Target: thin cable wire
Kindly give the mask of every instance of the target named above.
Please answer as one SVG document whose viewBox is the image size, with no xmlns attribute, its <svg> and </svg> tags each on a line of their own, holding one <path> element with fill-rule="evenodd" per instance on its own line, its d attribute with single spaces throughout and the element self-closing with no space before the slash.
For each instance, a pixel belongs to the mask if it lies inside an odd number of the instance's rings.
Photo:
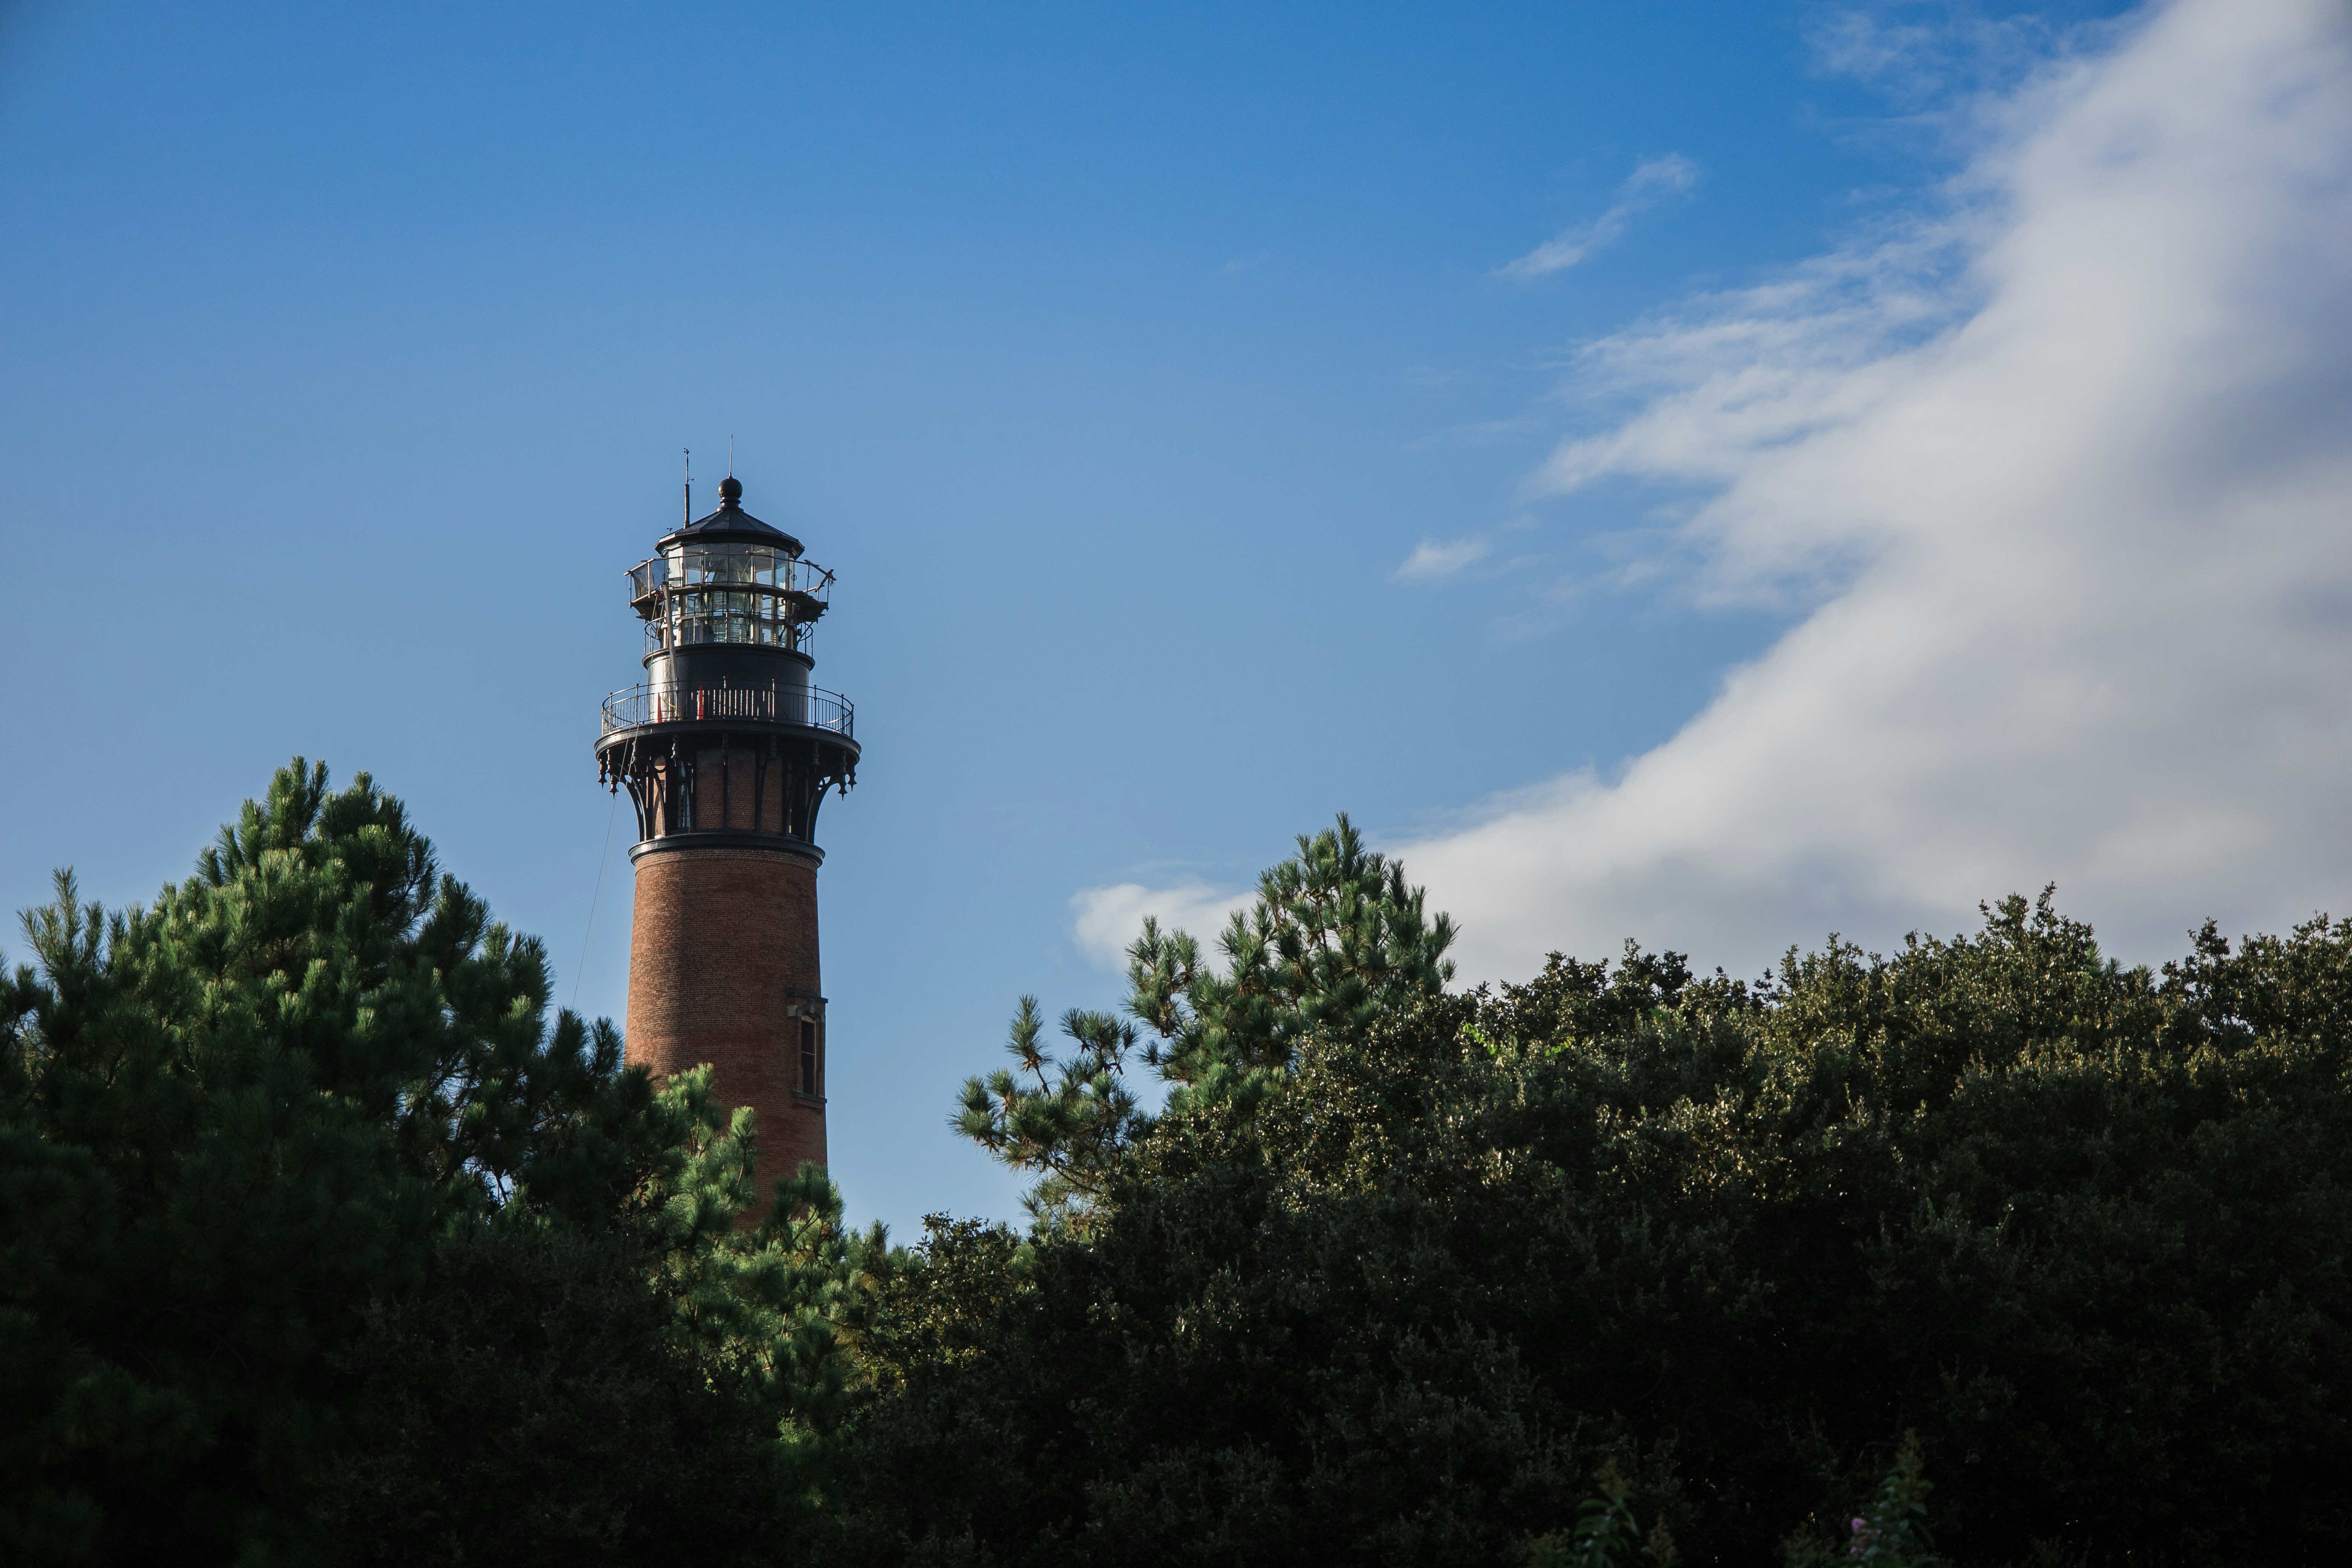
<svg viewBox="0 0 2352 1568">
<path fill-rule="evenodd" d="M 579 993 L 584 975 L 584 967 L 601 897 L 601 889 L 609 859 L 610 844 L 617 817 L 617 791 L 614 791 L 612 809 L 608 813 L 608 822 L 604 848 L 599 858 L 597 878 L 579 964 L 575 966 L 574 992 L 571 1003 L 571 1010 L 576 1013 Z"/>
</svg>

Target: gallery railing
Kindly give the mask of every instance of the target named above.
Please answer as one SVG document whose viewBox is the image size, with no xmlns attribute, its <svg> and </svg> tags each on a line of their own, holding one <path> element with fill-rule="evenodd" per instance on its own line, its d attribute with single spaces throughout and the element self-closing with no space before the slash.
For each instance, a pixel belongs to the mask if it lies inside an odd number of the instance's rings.
<svg viewBox="0 0 2352 1568">
<path fill-rule="evenodd" d="M 847 699 L 836 693 L 780 682 L 702 685 L 653 684 L 623 689 L 607 696 L 603 708 L 604 732 L 663 723 L 735 720 L 801 726 L 828 731 L 854 740 L 854 708 Z"/>
</svg>

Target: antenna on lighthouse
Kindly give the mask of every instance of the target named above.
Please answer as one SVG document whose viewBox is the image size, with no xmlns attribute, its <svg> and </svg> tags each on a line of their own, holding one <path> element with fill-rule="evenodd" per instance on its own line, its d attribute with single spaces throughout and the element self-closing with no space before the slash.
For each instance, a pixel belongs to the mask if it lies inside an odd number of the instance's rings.
<svg viewBox="0 0 2352 1568">
<path fill-rule="evenodd" d="M 692 523 L 691 496 L 690 448 L 682 447 L 685 462 L 685 473 L 682 514 L 684 523 L 688 524 Z"/>
</svg>

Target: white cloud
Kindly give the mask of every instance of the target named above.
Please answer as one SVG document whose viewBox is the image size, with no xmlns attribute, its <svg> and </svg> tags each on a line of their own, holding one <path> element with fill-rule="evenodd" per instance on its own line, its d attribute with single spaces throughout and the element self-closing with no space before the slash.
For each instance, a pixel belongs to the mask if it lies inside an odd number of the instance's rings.
<svg viewBox="0 0 2352 1568">
<path fill-rule="evenodd" d="M 1138 937 L 1146 915 L 1156 916 L 1163 929 L 1180 929 L 1195 936 L 1210 952 L 1233 911 L 1249 906 L 1255 889 L 1237 894 L 1226 894 L 1194 879 L 1171 887 L 1153 889 L 1137 882 L 1087 889 L 1072 896 L 1073 934 L 1080 949 L 1098 966 L 1118 971 L 1126 965 L 1126 948 Z"/>
<path fill-rule="evenodd" d="M 1498 275 L 1522 281 L 1571 268 L 1621 237 L 1632 217 L 1670 195 L 1687 191 L 1698 179 L 1698 166 L 1680 154 L 1671 153 L 1641 163 L 1621 186 L 1614 202 L 1598 218 L 1567 231 L 1497 269 Z"/>
<path fill-rule="evenodd" d="M 1423 540 L 1394 574 L 1397 580 L 1406 582 L 1435 582 L 1444 580 L 1490 554 L 1492 544 L 1482 537 L 1473 536 L 1443 542 Z"/>
<path fill-rule="evenodd" d="M 1917 110 L 1964 84 L 1984 89 L 2016 82 L 2044 65 L 2070 42 L 2052 19 L 2028 13 L 2001 17 L 1988 16 L 1967 5 L 1923 8 L 1899 2 L 1871 9 L 1818 13 L 1802 30 L 1822 69 L 1865 80 L 1906 107 Z M 2096 37 L 2097 28 L 2077 29 L 2084 37 Z"/>
<path fill-rule="evenodd" d="M 2180 952 L 2184 928 L 2210 913 L 2235 929 L 2274 929 L 2321 908 L 2352 913 L 2352 14 L 2335 0 L 2182 0 L 1990 107 L 1985 143 L 1934 221 L 1594 347 L 1580 374 L 1652 387 L 1632 418 L 1556 450 L 1530 485 L 1562 492 L 1608 474 L 1713 487 L 1682 541 L 1703 559 L 1703 594 L 1796 596 L 1811 613 L 1680 731 L 1610 781 L 1578 773 L 1488 804 L 1463 828 L 1398 846 L 1414 879 L 1465 923 L 1464 976 L 1524 978 L 1552 947 L 1604 956 L 1627 934 L 1745 971 L 1833 928 L 1874 942 L 1971 925 L 1977 900 L 2057 880 L 2063 902 L 2132 958 Z"/>
</svg>

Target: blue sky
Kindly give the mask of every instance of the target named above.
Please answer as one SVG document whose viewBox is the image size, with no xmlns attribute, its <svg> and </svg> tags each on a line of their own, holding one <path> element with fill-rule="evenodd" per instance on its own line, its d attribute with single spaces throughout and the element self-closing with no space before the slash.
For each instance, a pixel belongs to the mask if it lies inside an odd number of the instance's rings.
<svg viewBox="0 0 2352 1568">
<path fill-rule="evenodd" d="M 1203 914 L 1340 808 L 1398 847 L 1466 923 L 1469 974 L 1523 977 L 1552 945 L 1601 954 L 1632 933 L 1738 967 L 1835 928 L 1879 943 L 2054 875 L 2152 945 L 2208 911 L 2275 929 L 2323 904 L 2352 862 L 2323 805 L 2347 780 L 2323 679 L 2262 729 L 2301 792 L 2252 805 L 2229 778 L 2147 758 L 2244 748 L 2230 682 L 2124 713 L 2173 643 L 2158 624 L 2212 563 L 2147 542 L 2198 536 L 2261 578 L 2227 626 L 2276 627 L 2263 585 L 2300 584 L 2315 643 L 2263 655 L 2332 678 L 2342 660 L 2341 537 L 2323 522 L 2263 533 L 2279 495 L 2342 517 L 2325 437 L 2229 438 L 2108 536 L 2051 531 L 2177 429 L 2277 428 L 2266 409 L 2343 410 L 2343 300 L 2314 259 L 2343 235 L 2340 41 L 2326 7 L 1699 5 L 859 7 L 14 5 L 0 26 L 0 524 L 16 568 L 0 894 L 23 908 L 63 863 L 110 903 L 147 898 L 292 752 L 376 775 L 510 923 L 546 937 L 567 999 L 617 1016 L 625 996 L 628 865 L 591 755 L 600 695 L 635 678 L 621 574 L 676 516 L 681 446 L 710 494 L 731 437 L 747 503 L 840 574 L 816 678 L 858 703 L 860 786 L 823 824 L 835 1173 L 859 1216 L 1011 1212 L 1015 1185 L 946 1130 L 957 1082 L 992 1064 L 1016 995 L 1097 1006 L 1119 993 L 1101 956 L 1146 906 Z M 2064 403 L 2067 462 L 2042 462 L 2013 412 L 2065 365 L 2126 363 L 2136 323 L 2231 310 L 2219 342 L 2270 342 L 2245 280 L 2273 276 L 2305 345 L 2211 380 L 2222 401 L 2141 407 L 2212 342 Z M 2105 626 L 2029 666 L 1986 665 L 2021 584 L 2057 584 L 2038 625 Z M 2100 707 L 1990 763 L 2055 684 Z M 2171 270 L 2119 283 L 2171 222 L 2236 247 L 2158 246 Z M 2140 562 L 2128 592 L 2063 588 L 2089 559 Z M 1856 476 L 1941 473 L 1948 514 Z M 2017 329 L 2038 300 L 2102 298 L 2121 318 L 2086 308 Z M 2110 153 L 2121 125 L 2151 149 L 2123 174 Z"/>
</svg>

